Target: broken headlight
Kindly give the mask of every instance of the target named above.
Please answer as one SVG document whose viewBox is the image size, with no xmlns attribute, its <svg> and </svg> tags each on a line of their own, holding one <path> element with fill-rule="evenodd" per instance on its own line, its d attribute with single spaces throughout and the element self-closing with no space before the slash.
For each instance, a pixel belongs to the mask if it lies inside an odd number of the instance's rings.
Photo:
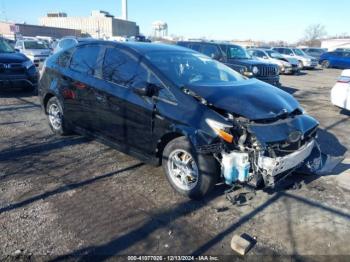
<svg viewBox="0 0 350 262">
<path fill-rule="evenodd" d="M 211 128 L 220 138 L 229 143 L 232 143 L 234 140 L 234 138 L 227 130 L 232 127 L 231 126 L 227 124 L 211 119 L 206 119 L 206 122 Z"/>
</svg>

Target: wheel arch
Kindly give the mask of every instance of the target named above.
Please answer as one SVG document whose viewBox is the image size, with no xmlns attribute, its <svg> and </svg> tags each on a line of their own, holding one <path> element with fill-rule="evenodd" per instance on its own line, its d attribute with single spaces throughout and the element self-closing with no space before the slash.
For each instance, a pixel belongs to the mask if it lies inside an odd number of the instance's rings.
<svg viewBox="0 0 350 262">
<path fill-rule="evenodd" d="M 175 132 L 171 132 L 164 135 L 158 140 L 156 151 L 156 156 L 160 162 L 157 164 L 162 165 L 162 158 L 163 152 L 166 146 L 173 140 L 180 137 L 187 137 L 185 134 L 179 131 L 173 131 Z"/>
<path fill-rule="evenodd" d="M 51 93 L 48 93 L 44 96 L 43 101 L 43 106 L 45 114 L 47 114 L 47 110 L 46 107 L 47 109 L 47 104 L 49 100 L 53 97 L 55 97 L 55 94 Z"/>
</svg>

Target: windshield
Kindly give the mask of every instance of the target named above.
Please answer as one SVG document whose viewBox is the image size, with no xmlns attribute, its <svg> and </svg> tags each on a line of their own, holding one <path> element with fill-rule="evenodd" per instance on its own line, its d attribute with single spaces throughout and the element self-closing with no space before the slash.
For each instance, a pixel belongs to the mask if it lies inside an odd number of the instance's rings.
<svg viewBox="0 0 350 262">
<path fill-rule="evenodd" d="M 229 45 L 231 46 L 227 46 L 227 54 L 229 59 L 249 59 L 252 57 L 247 53 L 246 49 L 243 48 L 239 46 Z"/>
<path fill-rule="evenodd" d="M 300 49 L 293 49 L 294 53 L 299 56 L 306 56 L 306 54 Z"/>
<path fill-rule="evenodd" d="M 146 58 L 166 76 L 172 81 L 179 86 L 188 86 L 188 85 L 201 83 L 208 84 L 213 83 L 217 84 L 244 80 L 245 78 L 235 71 L 228 67 L 208 57 L 198 53 L 178 51 L 168 51 L 166 52 L 160 51 L 151 52 L 146 55 Z"/>
<path fill-rule="evenodd" d="M 46 49 L 48 48 L 46 44 L 44 42 L 34 41 L 25 41 L 24 43 L 25 49 Z"/>
<path fill-rule="evenodd" d="M 278 59 L 282 59 L 284 58 L 280 53 L 270 50 L 266 50 L 266 53 L 272 58 Z"/>
<path fill-rule="evenodd" d="M 0 53 L 13 53 L 15 52 L 13 48 L 11 47 L 9 43 L 4 40 L 0 39 Z"/>
</svg>

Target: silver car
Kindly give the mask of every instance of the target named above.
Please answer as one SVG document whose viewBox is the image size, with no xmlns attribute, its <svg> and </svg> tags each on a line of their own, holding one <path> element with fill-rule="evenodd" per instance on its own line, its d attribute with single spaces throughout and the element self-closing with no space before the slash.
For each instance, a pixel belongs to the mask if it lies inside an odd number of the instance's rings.
<svg viewBox="0 0 350 262">
<path fill-rule="evenodd" d="M 272 49 L 280 53 L 286 58 L 296 58 L 299 62 L 299 67 L 302 69 L 312 69 L 316 68 L 318 64 L 318 60 L 315 58 L 310 56 L 305 53 L 300 49 L 296 48 L 284 47 L 274 47 Z"/>
<path fill-rule="evenodd" d="M 248 53 L 255 58 L 262 61 L 266 61 L 272 63 L 273 63 L 279 66 L 279 70 L 281 74 L 297 74 L 300 70 L 298 66 L 298 60 L 292 58 L 288 58 L 288 59 L 284 57 L 279 53 L 273 50 L 269 49 L 255 48 L 251 48 L 253 49 L 248 49 Z"/>
<path fill-rule="evenodd" d="M 48 46 L 45 42 L 36 40 L 18 40 L 15 45 L 15 49 L 25 55 L 38 67 L 46 60 L 46 58 L 50 56 L 51 52 L 50 48 Z"/>
</svg>

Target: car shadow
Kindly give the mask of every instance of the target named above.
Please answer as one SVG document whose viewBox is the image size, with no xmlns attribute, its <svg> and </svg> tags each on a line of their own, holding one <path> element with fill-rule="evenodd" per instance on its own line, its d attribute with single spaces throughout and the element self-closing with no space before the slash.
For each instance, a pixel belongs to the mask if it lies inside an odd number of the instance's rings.
<svg viewBox="0 0 350 262">
<path fill-rule="evenodd" d="M 10 88 L 12 89 L 6 88 L 2 88 L 4 89 L 0 90 L 0 98 L 5 98 L 22 97 L 33 97 L 35 94 L 35 92 L 31 90 L 18 89 Z"/>
<path fill-rule="evenodd" d="M 290 94 L 293 94 L 297 92 L 298 91 L 300 90 L 292 87 L 284 86 L 283 85 L 279 87 L 280 89 Z"/>
</svg>

